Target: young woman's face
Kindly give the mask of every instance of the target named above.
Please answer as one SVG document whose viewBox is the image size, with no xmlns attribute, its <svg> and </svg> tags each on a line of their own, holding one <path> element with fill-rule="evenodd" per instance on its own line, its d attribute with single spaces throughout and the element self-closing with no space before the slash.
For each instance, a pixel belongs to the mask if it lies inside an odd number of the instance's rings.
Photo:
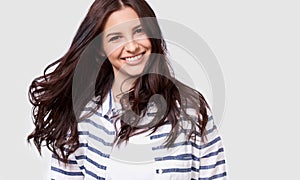
<svg viewBox="0 0 300 180">
<path fill-rule="evenodd" d="M 103 45 L 105 54 L 108 58 L 113 67 L 114 72 L 115 76 L 123 76 L 127 77 L 136 76 L 142 73 L 149 56 L 151 52 L 151 43 L 149 39 L 143 29 L 140 22 L 139 18 L 137 14 L 131 7 L 126 7 L 122 9 L 111 14 L 108 19 L 104 27 L 103 38 Z"/>
</svg>

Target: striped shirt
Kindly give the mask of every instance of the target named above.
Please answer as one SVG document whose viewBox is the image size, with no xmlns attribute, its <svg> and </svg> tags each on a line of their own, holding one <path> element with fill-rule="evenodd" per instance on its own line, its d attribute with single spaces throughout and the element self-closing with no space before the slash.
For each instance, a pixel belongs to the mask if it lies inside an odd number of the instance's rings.
<svg viewBox="0 0 300 180">
<path fill-rule="evenodd" d="M 132 177 L 129 179 L 151 179 L 166 180 L 173 179 L 212 180 L 214 179 L 221 180 L 227 179 L 226 166 L 223 145 L 219 134 L 211 115 L 209 115 L 209 120 L 206 127 L 207 133 L 203 142 L 200 135 L 196 135 L 196 141 L 192 140 L 185 140 L 185 133 L 189 128 L 189 124 L 183 120 L 179 121 L 182 130 L 177 138 L 170 148 L 166 148 L 163 144 L 168 136 L 171 129 L 171 124 L 166 124 L 158 128 L 153 134 L 149 135 L 150 132 L 143 133 L 130 138 L 127 144 L 123 144 L 119 147 L 113 145 L 113 141 L 115 137 L 116 133 L 112 117 L 116 112 L 118 108 L 112 99 L 111 91 L 100 108 L 88 118 L 78 123 L 79 138 L 80 146 L 74 153 L 70 155 L 66 165 L 62 162 L 58 161 L 56 157 L 52 154 L 51 167 L 51 179 L 60 180 L 66 180 L 70 179 L 79 180 L 106 180 L 115 179 L 112 177 L 122 177 L 122 179 L 128 179 L 125 177 Z M 91 101 L 85 108 L 86 112 L 90 111 L 95 105 L 95 101 Z M 146 118 L 151 119 L 151 107 L 147 114 Z M 191 109 L 188 113 L 192 117 L 194 113 Z M 123 167 L 126 169 L 114 169 L 114 167 Z M 129 172 L 135 173 L 134 177 Z M 117 129 L 121 126 L 117 123 Z"/>
</svg>

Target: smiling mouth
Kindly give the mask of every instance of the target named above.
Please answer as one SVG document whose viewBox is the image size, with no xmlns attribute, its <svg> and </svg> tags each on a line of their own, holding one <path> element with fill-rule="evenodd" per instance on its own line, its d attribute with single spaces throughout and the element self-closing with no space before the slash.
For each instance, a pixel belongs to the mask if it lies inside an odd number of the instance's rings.
<svg viewBox="0 0 300 180">
<path fill-rule="evenodd" d="M 122 59 L 128 61 L 126 62 L 130 62 L 139 61 L 137 60 L 141 59 L 141 57 L 146 53 L 144 52 L 138 55 L 124 58 L 120 58 Z"/>
</svg>

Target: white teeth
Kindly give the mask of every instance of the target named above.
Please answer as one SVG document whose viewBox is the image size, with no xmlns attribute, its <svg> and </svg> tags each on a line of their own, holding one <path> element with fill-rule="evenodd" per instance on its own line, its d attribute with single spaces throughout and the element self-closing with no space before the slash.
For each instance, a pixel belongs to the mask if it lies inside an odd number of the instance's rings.
<svg viewBox="0 0 300 180">
<path fill-rule="evenodd" d="M 124 59 L 127 61 L 131 62 L 136 61 L 142 57 L 142 54 L 139 55 L 134 57 L 126 58 Z"/>
</svg>

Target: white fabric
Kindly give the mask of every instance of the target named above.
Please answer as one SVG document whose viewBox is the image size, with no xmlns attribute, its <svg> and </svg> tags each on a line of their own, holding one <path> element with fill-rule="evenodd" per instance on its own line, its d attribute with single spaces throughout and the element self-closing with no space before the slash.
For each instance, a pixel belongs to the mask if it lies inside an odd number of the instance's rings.
<svg viewBox="0 0 300 180">
<path fill-rule="evenodd" d="M 90 117 L 83 121 L 78 123 L 79 138 L 80 146 L 74 153 L 70 155 L 66 166 L 60 162 L 53 156 L 51 165 L 52 179 L 61 180 L 72 180 L 76 179 L 87 180 L 103 179 L 118 180 L 120 179 L 125 180 L 143 179 L 164 180 L 200 179 L 207 180 L 213 179 L 222 180 L 227 179 L 225 157 L 222 142 L 211 115 L 208 123 L 206 127 L 208 134 L 203 142 L 200 136 L 196 135 L 196 140 L 183 141 L 184 133 L 180 134 L 174 144 L 170 149 L 164 148 L 161 143 L 165 141 L 171 128 L 170 124 L 163 125 L 155 132 L 149 136 L 148 133 L 137 135 L 129 139 L 129 143 L 126 145 L 122 143 L 119 150 L 116 146 L 109 145 L 113 141 L 116 134 L 112 121 L 112 110 L 116 105 L 112 102 L 111 93 L 103 104 L 106 108 L 101 108 Z M 188 124 L 181 120 L 182 126 L 188 128 Z M 95 105 L 92 101 L 87 107 L 92 107 Z"/>
</svg>

